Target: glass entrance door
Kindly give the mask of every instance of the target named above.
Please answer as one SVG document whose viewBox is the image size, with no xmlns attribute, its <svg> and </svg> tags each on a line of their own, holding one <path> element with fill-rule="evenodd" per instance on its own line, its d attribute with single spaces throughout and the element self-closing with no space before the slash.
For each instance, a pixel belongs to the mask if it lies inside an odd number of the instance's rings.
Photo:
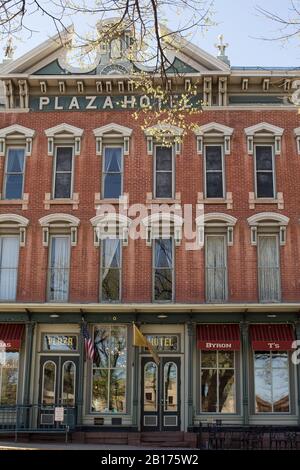
<svg viewBox="0 0 300 470">
<path fill-rule="evenodd" d="M 172 431 L 180 429 L 180 357 L 161 357 L 159 366 L 154 362 L 152 358 L 144 357 L 141 364 L 142 378 L 141 384 L 142 388 L 141 393 L 141 426 L 142 430 L 149 431 L 167 430 Z"/>
<path fill-rule="evenodd" d="M 40 360 L 40 372 L 39 401 L 41 408 L 39 423 L 40 427 L 52 425 L 55 425 L 54 412 L 55 407 L 64 407 L 64 417 L 67 422 L 63 423 L 71 426 L 75 424 L 76 415 L 75 411 L 77 387 L 78 365 L 78 356 L 52 356 L 42 356 Z"/>
</svg>

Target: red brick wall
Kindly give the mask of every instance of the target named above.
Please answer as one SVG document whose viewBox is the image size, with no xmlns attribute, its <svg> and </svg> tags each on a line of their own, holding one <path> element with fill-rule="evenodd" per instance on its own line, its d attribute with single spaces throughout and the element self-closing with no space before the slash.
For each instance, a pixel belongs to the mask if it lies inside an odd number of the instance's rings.
<svg viewBox="0 0 300 470">
<path fill-rule="evenodd" d="M 153 176 L 153 158 L 146 153 L 146 141 L 138 122 L 133 119 L 130 111 L 114 112 L 60 112 L 0 114 L 0 126 L 5 127 L 17 123 L 36 130 L 32 154 L 27 160 L 24 192 L 29 193 L 29 208 L 23 212 L 20 206 L 0 205 L 0 211 L 23 215 L 31 221 L 27 231 L 26 247 L 21 248 L 17 301 L 45 301 L 48 249 L 42 246 L 42 231 L 38 221 L 42 216 L 57 212 L 65 212 L 75 215 L 81 221 L 78 233 L 78 245 L 72 248 L 70 294 L 70 302 L 97 302 L 99 289 L 99 250 L 93 246 L 93 231 L 89 220 L 96 215 L 94 204 L 94 194 L 100 191 L 101 175 L 101 157 L 96 156 L 93 129 L 112 122 L 133 128 L 133 134 L 129 156 L 125 156 L 124 175 L 124 191 L 129 194 L 129 204 L 146 202 L 146 192 L 152 192 Z M 248 302 L 257 301 L 257 280 L 256 247 L 250 246 L 250 232 L 246 219 L 257 212 L 267 211 L 280 212 L 290 218 L 286 246 L 280 248 L 282 291 L 282 301 L 300 301 L 300 158 L 297 152 L 293 129 L 300 126 L 300 117 L 296 111 L 207 111 L 189 118 L 201 125 L 214 121 L 234 128 L 231 146 L 231 155 L 225 157 L 226 190 L 233 193 L 233 210 L 228 210 L 225 205 L 207 206 L 206 211 L 227 213 L 239 219 L 234 231 L 234 246 L 228 248 L 229 278 L 229 302 Z M 255 210 L 250 210 L 248 202 L 249 192 L 254 191 L 253 157 L 248 155 L 244 128 L 264 121 L 284 128 L 281 156 L 276 156 L 276 190 L 284 193 L 284 210 L 279 211 L 276 205 L 257 205 Z M 51 192 L 53 157 L 47 156 L 47 140 L 43 130 L 64 122 L 84 128 L 81 155 L 75 158 L 75 178 L 74 191 L 79 193 L 80 204 L 78 210 L 73 210 L 70 205 L 54 206 L 45 211 L 43 202 L 46 192 Z M 123 249 L 123 302 L 150 302 L 152 277 L 151 270 L 151 248 L 147 247 L 144 240 L 129 240 L 129 245 Z M 186 251 L 183 244 L 176 248 L 176 302 L 204 302 L 204 251 Z M 184 141 L 181 155 L 176 157 L 176 192 L 181 192 L 181 204 L 192 204 L 195 212 L 198 191 L 203 193 L 203 157 L 196 154 L 196 138 L 192 132 Z M 3 181 L 4 158 L 0 156 L 0 186 Z"/>
</svg>

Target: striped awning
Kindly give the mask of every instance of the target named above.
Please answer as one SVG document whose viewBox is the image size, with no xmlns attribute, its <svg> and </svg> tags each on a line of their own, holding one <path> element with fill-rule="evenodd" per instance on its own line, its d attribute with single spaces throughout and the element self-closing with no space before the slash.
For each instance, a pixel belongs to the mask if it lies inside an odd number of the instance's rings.
<svg viewBox="0 0 300 470">
<path fill-rule="evenodd" d="M 0 348 L 4 348 L 6 350 L 20 350 L 21 342 L 25 327 L 24 324 L 9 324 L 11 323 L 3 324 L 0 323 Z"/>
<path fill-rule="evenodd" d="M 268 351 L 272 350 L 283 351 L 292 350 L 292 344 L 295 339 L 295 335 L 292 326 L 287 324 L 257 324 L 253 325 L 250 325 L 250 334 L 252 349 L 258 351 Z"/>
<path fill-rule="evenodd" d="M 240 350 L 240 331 L 239 324 L 202 324 L 197 326 L 197 345 L 198 349 L 207 350 Z"/>
</svg>

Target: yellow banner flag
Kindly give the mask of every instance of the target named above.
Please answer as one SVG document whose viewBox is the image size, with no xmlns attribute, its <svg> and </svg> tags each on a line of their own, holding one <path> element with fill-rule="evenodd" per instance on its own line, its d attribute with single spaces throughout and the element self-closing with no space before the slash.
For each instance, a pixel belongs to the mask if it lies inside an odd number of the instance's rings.
<svg viewBox="0 0 300 470">
<path fill-rule="evenodd" d="M 154 360 L 157 365 L 159 365 L 160 361 L 159 357 L 153 349 L 152 345 L 151 344 L 141 332 L 138 327 L 134 324 L 133 325 L 133 346 L 142 347 L 144 347 L 148 349 Z"/>
</svg>

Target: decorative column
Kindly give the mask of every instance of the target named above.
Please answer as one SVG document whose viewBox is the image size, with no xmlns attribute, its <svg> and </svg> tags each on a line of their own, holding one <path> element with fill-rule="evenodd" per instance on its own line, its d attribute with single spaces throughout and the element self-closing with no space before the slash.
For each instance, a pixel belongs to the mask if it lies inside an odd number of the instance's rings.
<svg viewBox="0 0 300 470">
<path fill-rule="evenodd" d="M 248 323 L 244 321 L 241 324 L 242 348 L 242 396 L 243 424 L 248 426 L 249 422 L 249 344 Z"/>
<path fill-rule="evenodd" d="M 84 319 L 81 320 L 80 327 L 79 346 L 79 366 L 78 375 L 79 381 L 78 379 L 77 396 L 77 425 L 78 425 L 82 424 L 83 414 L 83 403 L 84 381 L 84 358 L 85 354 L 84 349 L 83 330 L 84 324 Z"/>
<path fill-rule="evenodd" d="M 138 407 L 139 403 L 138 397 L 139 393 L 139 386 L 141 377 L 139 381 L 139 347 L 134 347 L 133 345 L 133 365 L 132 369 L 133 377 L 133 387 L 132 394 L 133 398 L 132 403 L 133 408 L 132 413 L 132 425 L 138 427 L 138 415 L 139 411 Z M 140 323 L 136 323 L 139 329 L 140 327 Z M 131 340 L 131 343 L 133 343 L 133 340 Z M 133 334 L 133 332 L 130 333 Z"/>
<path fill-rule="evenodd" d="M 188 371 L 188 427 L 193 425 L 194 414 L 193 385 L 193 377 L 194 373 L 193 364 L 194 363 L 193 358 L 195 344 L 196 330 L 196 325 L 190 320 L 187 325 L 188 333 L 188 363 L 189 365 L 187 369 Z"/>
<path fill-rule="evenodd" d="M 26 334 L 25 357 L 25 364 L 24 385 L 24 392 L 23 403 L 26 405 L 30 404 L 33 400 L 30 400 L 30 385 L 32 366 L 32 358 L 33 342 L 35 323 L 31 322 L 26 324 Z"/>
<path fill-rule="evenodd" d="M 297 394 L 298 396 L 297 401 L 298 419 L 298 424 L 300 427 L 300 364 L 299 362 L 296 366 L 297 375 L 296 379 L 297 387 Z M 299 342 L 300 340 L 300 319 L 298 319 L 296 323 L 296 338 Z"/>
</svg>

